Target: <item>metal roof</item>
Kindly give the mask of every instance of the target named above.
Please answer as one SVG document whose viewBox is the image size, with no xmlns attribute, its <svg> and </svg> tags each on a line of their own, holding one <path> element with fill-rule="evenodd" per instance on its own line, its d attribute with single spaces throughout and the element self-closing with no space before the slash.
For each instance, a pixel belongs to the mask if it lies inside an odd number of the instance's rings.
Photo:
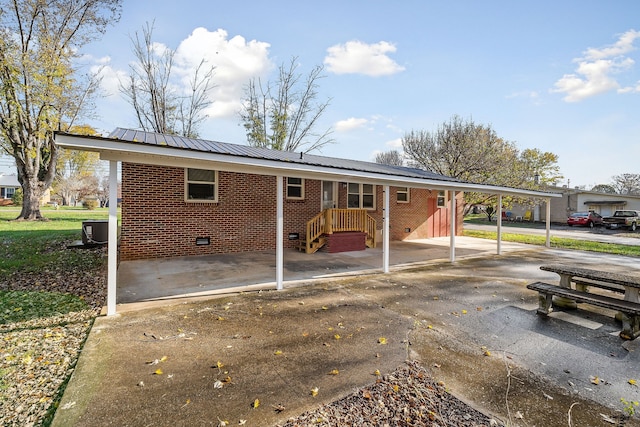
<svg viewBox="0 0 640 427">
<path fill-rule="evenodd" d="M 175 135 L 162 134 L 122 128 L 116 128 L 107 138 L 138 144 L 161 146 L 187 150 L 258 159 L 269 160 L 312 166 L 316 166 L 397 176 L 454 182 L 462 182 L 456 179 L 431 172 L 415 168 L 387 165 L 370 162 L 329 157 L 297 152 L 290 152 L 200 139 L 188 138 Z"/>
</svg>

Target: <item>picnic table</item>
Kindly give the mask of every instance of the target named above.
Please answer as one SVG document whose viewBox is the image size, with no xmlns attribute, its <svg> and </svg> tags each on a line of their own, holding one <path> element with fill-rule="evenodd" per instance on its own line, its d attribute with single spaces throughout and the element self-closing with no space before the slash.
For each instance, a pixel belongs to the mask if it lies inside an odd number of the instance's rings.
<svg viewBox="0 0 640 427">
<path fill-rule="evenodd" d="M 640 336 L 640 277 L 565 265 L 544 265 L 539 268 L 545 271 L 555 272 L 560 276 L 559 285 L 553 285 L 541 282 L 537 282 L 527 285 L 528 288 L 539 292 L 539 306 L 536 313 L 546 315 L 552 311 L 552 305 L 576 308 L 578 303 L 585 303 L 619 311 L 616 318 L 622 322 L 623 328 L 619 335 L 625 339 L 634 339 Z M 589 293 L 589 287 L 596 287 L 623 294 L 623 299 L 605 295 Z"/>
<path fill-rule="evenodd" d="M 559 287 L 572 288 L 572 281 L 575 285 L 575 289 L 587 292 L 589 286 L 598 287 L 612 291 L 624 293 L 624 300 L 640 303 L 640 276 L 632 276 L 623 274 L 564 265 L 542 265 L 540 269 L 546 271 L 557 273 L 560 277 Z"/>
</svg>

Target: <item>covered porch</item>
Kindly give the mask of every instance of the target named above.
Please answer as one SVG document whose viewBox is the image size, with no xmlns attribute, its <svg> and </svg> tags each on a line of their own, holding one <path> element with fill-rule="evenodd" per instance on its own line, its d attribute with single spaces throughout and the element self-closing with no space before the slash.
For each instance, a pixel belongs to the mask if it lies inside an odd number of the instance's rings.
<svg viewBox="0 0 640 427">
<path fill-rule="evenodd" d="M 274 264 L 275 251 L 183 257 L 122 262 L 118 269 L 117 292 L 118 312 L 149 306 L 164 304 L 168 300 L 249 291 L 276 289 L 276 268 Z M 284 252 L 284 281 L 288 287 L 303 283 L 340 277 L 351 277 L 381 273 L 383 254 L 382 246 L 365 250 L 339 253 L 318 252 L 311 256 L 293 249 Z M 418 240 L 409 242 L 390 242 L 390 270 L 394 271 L 423 265 L 440 264 L 449 260 L 449 237 Z M 495 254 L 495 241 L 458 236 L 456 246 L 459 259 Z M 513 243 L 503 243 L 503 251 L 508 252 L 536 250 L 536 247 Z"/>
</svg>

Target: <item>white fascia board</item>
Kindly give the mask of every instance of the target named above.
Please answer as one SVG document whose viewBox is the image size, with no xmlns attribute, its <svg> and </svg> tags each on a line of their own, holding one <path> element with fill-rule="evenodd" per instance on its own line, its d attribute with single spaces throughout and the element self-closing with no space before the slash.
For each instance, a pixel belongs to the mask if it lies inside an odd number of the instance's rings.
<svg viewBox="0 0 640 427">
<path fill-rule="evenodd" d="M 257 158 L 205 152 L 169 147 L 139 144 L 103 138 L 88 138 L 72 135 L 56 134 L 56 143 L 63 148 L 99 152 L 101 159 L 106 160 L 177 167 L 206 168 L 241 173 L 276 176 L 291 176 L 309 179 L 354 182 L 371 184 L 431 189 L 432 190 L 446 190 L 535 197 L 561 197 L 560 194 L 487 185 L 388 175 L 362 171 L 342 169 Z"/>
</svg>

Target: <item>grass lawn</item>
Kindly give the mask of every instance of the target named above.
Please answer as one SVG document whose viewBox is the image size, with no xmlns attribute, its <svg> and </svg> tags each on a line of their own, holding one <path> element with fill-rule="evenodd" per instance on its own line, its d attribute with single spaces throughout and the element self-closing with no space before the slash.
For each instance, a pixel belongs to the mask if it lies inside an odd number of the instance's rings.
<svg viewBox="0 0 640 427">
<path fill-rule="evenodd" d="M 19 208 L 13 207 L 2 207 L 0 211 L 0 277 L 5 272 L 16 269 L 23 269 L 29 271 L 37 271 L 49 264 L 64 261 L 73 262 L 73 254 L 82 255 L 78 252 L 58 250 L 76 240 L 81 240 L 82 220 L 108 220 L 108 210 L 104 208 L 90 211 L 82 208 L 73 208 L 63 207 L 58 210 L 47 208 L 42 208 L 42 213 L 47 219 L 42 221 L 13 221 L 19 214 Z"/>
<path fill-rule="evenodd" d="M 57 210 L 45 207 L 41 210 L 46 219 L 41 221 L 13 221 L 19 214 L 19 207 L 1 207 L 0 212 L 0 282 L 8 283 L 17 272 L 23 277 L 53 270 L 67 272 L 100 268 L 105 259 L 87 251 L 66 249 L 68 244 L 81 239 L 82 220 L 108 220 L 108 209 L 87 210 L 82 208 L 61 207 Z M 0 291 L 0 323 L 17 322 L 40 317 L 46 317 L 86 309 L 87 305 L 76 296 L 51 292 L 5 290 Z"/>
<path fill-rule="evenodd" d="M 558 248 L 597 252 L 630 256 L 640 256 L 640 246 L 625 245 L 590 241 L 558 237 L 551 236 L 551 247 Z M 546 243 L 546 236 L 539 235 L 502 233 L 502 241 L 531 244 L 544 246 Z M 474 230 L 464 230 L 464 236 L 496 240 L 498 232 Z"/>
</svg>

